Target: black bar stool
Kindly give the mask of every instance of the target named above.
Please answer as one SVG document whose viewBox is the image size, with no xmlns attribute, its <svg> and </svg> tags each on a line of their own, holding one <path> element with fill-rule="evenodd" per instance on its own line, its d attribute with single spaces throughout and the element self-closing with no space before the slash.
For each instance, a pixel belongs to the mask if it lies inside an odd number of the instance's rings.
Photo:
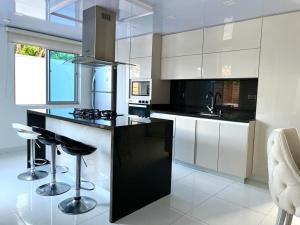
<svg viewBox="0 0 300 225">
<path fill-rule="evenodd" d="M 80 214 L 85 213 L 95 208 L 97 204 L 95 200 L 89 197 L 80 195 L 81 183 L 81 164 L 82 156 L 92 154 L 96 149 L 95 147 L 88 145 L 82 143 L 66 137 L 56 134 L 56 138 L 61 144 L 62 149 L 68 154 L 76 156 L 76 193 L 75 197 L 68 198 L 63 201 L 59 203 L 59 209 L 63 212 L 67 214 Z"/>
<path fill-rule="evenodd" d="M 37 194 L 44 196 L 53 196 L 62 194 L 70 190 L 71 186 L 65 183 L 61 182 L 56 182 L 56 146 L 61 144 L 60 143 L 60 142 L 55 139 L 55 133 L 52 132 L 38 127 L 32 127 L 33 131 L 40 134 L 38 137 L 38 141 L 42 144 L 51 146 L 51 178 L 50 183 L 45 184 L 40 186 L 36 189 Z"/>
</svg>

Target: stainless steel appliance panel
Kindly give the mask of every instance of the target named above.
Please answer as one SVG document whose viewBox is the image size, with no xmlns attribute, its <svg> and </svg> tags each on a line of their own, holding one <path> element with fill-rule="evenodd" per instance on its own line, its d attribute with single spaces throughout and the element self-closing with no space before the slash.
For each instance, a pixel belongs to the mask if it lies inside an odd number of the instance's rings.
<svg viewBox="0 0 300 225">
<path fill-rule="evenodd" d="M 112 67 L 110 66 L 104 66 L 96 69 L 95 70 L 94 74 L 93 87 L 93 91 L 98 92 L 112 92 Z"/>
<path fill-rule="evenodd" d="M 94 93 L 94 104 L 93 108 L 101 110 L 112 110 L 112 95 L 111 93 L 95 92 Z"/>
</svg>

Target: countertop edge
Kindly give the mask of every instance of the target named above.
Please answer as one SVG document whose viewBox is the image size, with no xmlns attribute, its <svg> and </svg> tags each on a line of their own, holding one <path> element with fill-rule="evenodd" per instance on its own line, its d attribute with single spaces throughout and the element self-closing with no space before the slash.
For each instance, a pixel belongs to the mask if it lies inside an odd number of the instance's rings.
<svg viewBox="0 0 300 225">
<path fill-rule="evenodd" d="M 112 130 L 116 127 L 111 126 L 101 125 L 94 124 L 83 121 L 76 121 L 66 117 L 52 115 L 45 113 L 40 112 L 33 110 L 27 109 L 27 114 L 28 112 L 34 114 L 51 118 L 58 119 L 65 121 L 79 124 L 84 125 L 101 129 L 110 130 Z"/>
<path fill-rule="evenodd" d="M 177 116 L 183 116 L 195 118 L 211 120 L 215 121 L 228 122 L 232 122 L 248 124 L 251 122 L 256 121 L 256 119 L 242 120 L 232 120 L 223 118 L 213 117 L 207 117 L 194 114 L 190 113 L 186 113 L 174 112 L 161 110 L 151 109 L 151 113 L 159 113 L 172 115 Z"/>
<path fill-rule="evenodd" d="M 116 129 L 121 128 L 128 127 L 128 125 L 113 126 L 109 125 L 103 125 L 92 123 L 90 123 L 86 121 L 74 120 L 70 118 L 62 116 L 53 115 L 46 113 L 37 111 L 33 109 L 27 109 L 27 113 L 33 114 L 46 117 L 60 120 L 78 124 L 86 126 L 94 127 L 95 128 L 103 129 L 112 131 Z M 151 123 L 163 123 L 167 122 L 165 120 L 157 118 L 152 118 L 152 119 Z M 146 124 L 150 124 L 150 123 L 142 123 L 140 124 L 136 124 L 133 126 L 141 126 Z"/>
</svg>

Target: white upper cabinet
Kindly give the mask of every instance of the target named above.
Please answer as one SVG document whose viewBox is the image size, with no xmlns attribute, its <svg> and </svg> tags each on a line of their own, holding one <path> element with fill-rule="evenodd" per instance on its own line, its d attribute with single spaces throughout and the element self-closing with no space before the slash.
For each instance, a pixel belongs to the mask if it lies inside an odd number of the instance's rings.
<svg viewBox="0 0 300 225">
<path fill-rule="evenodd" d="M 219 134 L 219 130 L 220 122 L 218 121 L 209 120 L 203 119 L 199 119 L 198 121 L 197 119 L 196 132 L 196 157 L 195 164 L 199 166 L 211 169 L 217 171 L 218 154 Z"/>
<path fill-rule="evenodd" d="M 130 38 L 125 38 L 127 39 L 121 39 L 116 41 L 116 59 L 118 62 L 122 62 L 129 63 L 130 53 Z"/>
<path fill-rule="evenodd" d="M 202 57 L 202 55 L 193 55 L 189 56 L 184 56 L 178 57 L 164 58 L 162 59 L 161 70 L 161 79 L 165 80 L 180 79 L 201 79 Z"/>
<path fill-rule="evenodd" d="M 196 119 L 187 117 L 182 117 L 176 116 L 176 123 L 175 138 L 174 145 L 175 149 L 175 153 L 174 158 L 181 161 L 192 164 L 194 164 L 195 141 L 195 137 Z"/>
<path fill-rule="evenodd" d="M 200 54 L 202 53 L 203 35 L 203 29 L 198 29 L 200 30 L 195 30 L 191 31 L 178 33 L 174 34 L 166 35 L 162 37 L 162 57 L 171 57 L 178 56 L 191 55 Z"/>
<path fill-rule="evenodd" d="M 207 28 L 204 30 L 203 59 L 203 65 L 202 78 L 206 79 L 231 78 L 258 78 L 260 46 L 262 18 L 238 22 Z"/>
<path fill-rule="evenodd" d="M 130 78 L 138 78 L 147 79 L 151 79 L 152 73 L 152 57 L 146 57 L 142 58 L 136 58 L 130 59 L 130 63 L 133 64 L 134 64 L 134 66 L 130 66 Z"/>
<path fill-rule="evenodd" d="M 153 56 L 152 55 L 153 39 L 153 34 L 149 34 L 147 35 L 146 35 L 134 37 L 131 40 L 131 54 L 130 58 L 149 57 Z"/>
<path fill-rule="evenodd" d="M 203 29 L 190 31 L 168 35 L 163 36 L 162 41 L 162 50 L 161 73 L 161 79 L 165 80 L 182 79 L 201 79 L 202 57 L 203 33 Z"/>
<path fill-rule="evenodd" d="M 258 78 L 259 62 L 259 53 L 260 55 L 259 49 L 251 49 L 249 50 L 236 51 L 228 52 L 224 52 L 204 54 L 203 57 L 203 70 L 202 77 L 203 79 L 234 78 Z"/>
<path fill-rule="evenodd" d="M 203 52 L 206 53 L 218 52 L 227 51 L 240 50 L 245 49 L 260 48 L 261 33 L 261 29 L 262 19 L 258 17 L 258 19 L 249 20 L 240 22 L 232 23 L 227 24 L 213 27 L 205 28 L 204 31 L 204 39 Z"/>
</svg>

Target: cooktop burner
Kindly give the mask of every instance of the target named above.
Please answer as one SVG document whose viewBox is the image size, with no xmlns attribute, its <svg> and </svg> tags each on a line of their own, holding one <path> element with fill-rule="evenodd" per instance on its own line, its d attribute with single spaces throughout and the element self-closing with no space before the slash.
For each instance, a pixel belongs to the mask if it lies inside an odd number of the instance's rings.
<svg viewBox="0 0 300 225">
<path fill-rule="evenodd" d="M 92 119 L 96 120 L 99 119 L 103 119 L 110 120 L 117 117 L 118 116 L 116 112 L 114 111 L 108 110 L 90 109 L 83 109 L 75 108 L 72 114 L 71 112 L 70 114 L 74 115 L 75 118 Z"/>
</svg>

